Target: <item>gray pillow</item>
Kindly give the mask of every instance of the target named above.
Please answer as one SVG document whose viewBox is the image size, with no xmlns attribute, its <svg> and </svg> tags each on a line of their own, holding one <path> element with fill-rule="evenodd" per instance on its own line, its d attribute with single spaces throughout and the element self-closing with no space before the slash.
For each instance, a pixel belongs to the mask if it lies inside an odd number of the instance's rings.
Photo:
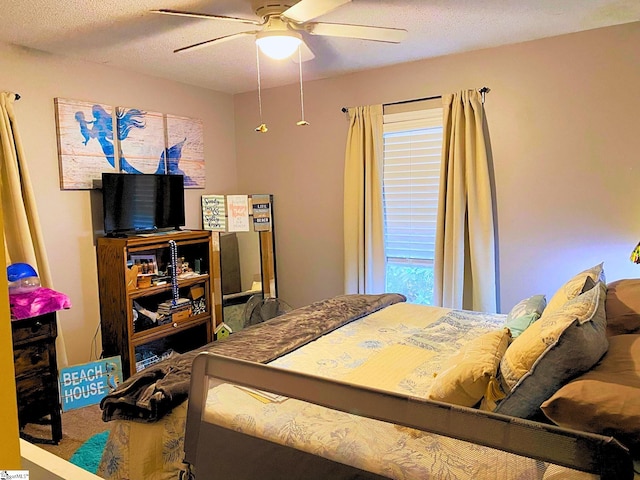
<svg viewBox="0 0 640 480">
<path fill-rule="evenodd" d="M 499 372 L 501 388 L 507 395 L 496 407 L 495 412 L 529 419 L 540 413 L 540 405 L 568 381 L 592 368 L 607 351 L 606 320 L 604 305 L 606 287 L 601 282 L 595 287 L 569 301 L 561 308 L 553 312 L 544 312 L 543 316 L 511 343 L 501 361 Z"/>
</svg>

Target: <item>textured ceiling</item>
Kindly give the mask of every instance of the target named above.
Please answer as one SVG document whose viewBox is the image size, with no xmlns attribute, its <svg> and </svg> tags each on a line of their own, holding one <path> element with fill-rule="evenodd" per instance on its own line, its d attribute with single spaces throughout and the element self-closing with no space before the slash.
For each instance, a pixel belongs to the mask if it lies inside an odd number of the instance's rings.
<svg viewBox="0 0 640 480">
<path fill-rule="evenodd" d="M 4 0 L 0 10 L 3 18 L 0 41 L 169 79 L 233 94 L 257 89 L 255 40 L 248 36 L 204 48 L 175 54 L 174 49 L 220 36 L 255 29 L 250 25 L 219 20 L 172 17 L 150 13 L 152 9 L 170 9 L 257 19 L 248 0 Z M 305 40 L 315 55 L 315 59 L 303 63 L 304 80 L 324 78 L 361 70 L 437 56 L 524 41 L 640 20 L 640 0 L 353 0 L 315 20 L 324 22 L 346 23 L 403 28 L 409 32 L 406 40 L 398 45 L 343 38 L 305 36 Z M 291 60 L 277 61 L 261 59 L 262 88 L 298 82 L 298 65 Z"/>
</svg>

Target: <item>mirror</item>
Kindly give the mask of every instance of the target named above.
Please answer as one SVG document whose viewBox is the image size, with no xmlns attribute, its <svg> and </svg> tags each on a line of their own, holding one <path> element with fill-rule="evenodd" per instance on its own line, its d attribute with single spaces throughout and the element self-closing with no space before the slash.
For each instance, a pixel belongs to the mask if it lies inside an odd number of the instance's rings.
<svg viewBox="0 0 640 480">
<path fill-rule="evenodd" d="M 234 332 L 243 328 L 244 320 L 244 311 L 246 304 L 253 295 L 262 296 L 262 287 L 259 232 L 225 232 L 220 234 L 221 277 L 223 309 L 223 320 Z"/>
<path fill-rule="evenodd" d="M 246 310 L 264 298 L 273 298 L 277 296 L 276 285 L 274 239 L 271 196 L 259 195 L 261 199 L 268 198 L 268 229 L 258 231 L 254 229 L 266 228 L 254 220 L 252 201 L 256 196 L 248 195 L 249 211 L 249 231 L 217 231 L 219 258 L 219 281 L 216 286 L 216 324 L 223 322 L 234 332 L 246 327 Z"/>
</svg>

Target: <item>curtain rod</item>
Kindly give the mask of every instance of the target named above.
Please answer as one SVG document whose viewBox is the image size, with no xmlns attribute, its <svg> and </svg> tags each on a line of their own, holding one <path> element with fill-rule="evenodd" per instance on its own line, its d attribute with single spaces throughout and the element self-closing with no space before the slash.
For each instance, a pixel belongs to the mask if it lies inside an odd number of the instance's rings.
<svg viewBox="0 0 640 480">
<path fill-rule="evenodd" d="M 392 102 L 383 104 L 383 107 L 386 106 L 398 105 L 417 102 L 424 101 L 432 100 L 442 98 L 442 95 L 435 96 L 425 97 L 394 102 Z M 485 99 L 485 94 L 491 90 L 487 87 L 483 87 L 477 90 L 481 93 L 482 97 L 483 104 Z M 342 107 L 341 111 L 345 114 L 348 110 L 348 107 Z"/>
</svg>

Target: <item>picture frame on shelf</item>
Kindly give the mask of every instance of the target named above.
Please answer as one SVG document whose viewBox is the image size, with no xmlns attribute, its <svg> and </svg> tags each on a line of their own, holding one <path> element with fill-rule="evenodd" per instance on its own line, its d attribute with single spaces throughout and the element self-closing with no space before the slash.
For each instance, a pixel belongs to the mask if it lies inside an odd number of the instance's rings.
<svg viewBox="0 0 640 480">
<path fill-rule="evenodd" d="M 158 275 L 157 259 L 155 254 L 130 254 L 130 260 L 133 265 L 138 265 L 138 276 L 147 275 Z"/>
</svg>

